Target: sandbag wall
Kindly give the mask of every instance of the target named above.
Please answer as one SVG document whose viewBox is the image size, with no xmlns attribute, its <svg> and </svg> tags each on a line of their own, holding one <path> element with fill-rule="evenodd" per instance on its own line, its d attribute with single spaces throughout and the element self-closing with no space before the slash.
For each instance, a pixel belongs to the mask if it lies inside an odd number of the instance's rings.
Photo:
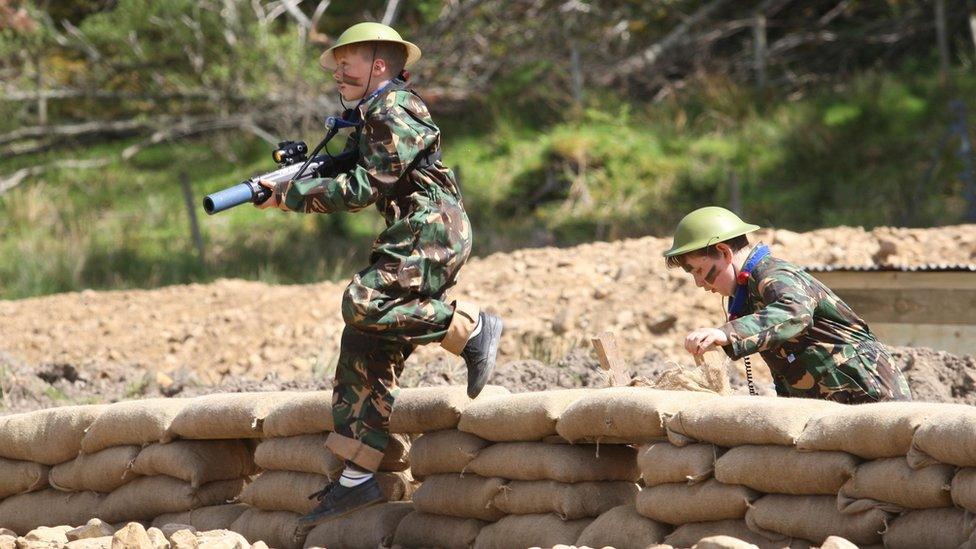
<svg viewBox="0 0 976 549">
<path fill-rule="evenodd" d="M 957 547 L 972 544 L 973 524 L 966 511 L 976 511 L 976 411 L 972 407 L 923 403 L 883 403 L 855 406 L 805 399 L 730 397 L 635 388 L 557 391 L 482 398 L 465 408 L 456 428 L 427 433 L 416 439 L 411 451 L 413 474 L 424 481 L 413 498 L 416 511 L 402 519 L 394 541 L 399 546 L 485 547 L 575 545 L 583 546 L 644 547 L 660 543 L 687 548 L 708 537 L 728 535 L 762 547 L 810 547 L 822 544 L 830 536 L 840 536 L 860 546 L 917 547 Z M 636 471 L 621 456 L 630 452 Z M 639 493 L 633 482 L 639 474 L 643 486 Z"/>
<path fill-rule="evenodd" d="M 379 478 L 391 499 L 414 499 L 374 506 L 306 532 L 297 531 L 296 518 L 317 503 L 306 498 L 336 476 L 342 467 L 321 445 L 332 427 L 329 392 L 221 394 L 189 399 L 153 399 L 100 406 L 74 406 L 0 417 L 0 525 L 22 534 L 38 525 L 81 525 L 94 516 L 114 523 L 137 520 L 155 525 L 188 524 L 202 531 L 226 527 L 272 547 L 492 547 L 574 545 L 640 547 L 663 543 L 686 548 L 709 536 L 729 535 L 763 547 L 808 547 L 836 534 L 862 546 L 915 547 L 956 547 L 974 543 L 972 513 L 976 513 L 976 409 L 968 406 L 919 403 L 884 403 L 854 406 L 799 399 L 732 397 L 641 388 L 579 389 L 509 395 L 503 388 L 490 387 L 474 402 L 458 387 L 402 390 L 390 421 L 394 436 Z"/>
<path fill-rule="evenodd" d="M 79 526 L 96 517 L 111 523 L 138 521 L 157 526 L 184 524 L 202 531 L 231 528 L 252 542 L 263 541 L 272 547 L 293 548 L 308 546 L 377 547 L 380 542 L 389 544 L 401 517 L 413 510 L 408 501 L 417 484 L 409 472 L 410 433 L 442 428 L 445 421 L 456 425 L 461 411 L 470 401 L 461 386 L 401 390 L 391 421 L 400 428 L 391 441 L 377 478 L 390 503 L 355 513 L 328 528 L 306 532 L 298 527 L 297 518 L 318 504 L 307 496 L 322 489 L 342 471 L 343 464 L 324 448 L 325 438 L 332 429 L 331 391 L 216 394 L 188 399 L 150 399 L 95 406 L 72 406 L 0 417 L 0 525 L 23 535 L 36 527 L 58 525 Z M 508 393 L 502 388 L 488 386 L 485 395 Z"/>
<path fill-rule="evenodd" d="M 110 523 L 130 521 L 150 521 L 161 514 L 180 512 L 225 502 L 238 496 L 246 478 L 255 471 L 250 449 L 242 440 L 181 440 L 167 443 L 173 436 L 169 429 L 174 419 L 191 408 L 195 401 L 176 399 L 152 399 L 105 406 L 71 406 L 0 417 L 0 498 L 0 525 L 22 534 L 41 525 L 83 525 L 89 518 L 98 517 Z"/>
<path fill-rule="evenodd" d="M 416 439 L 410 452 L 413 475 L 423 481 L 414 496 L 415 511 L 401 521 L 394 540 L 396 547 L 550 547 L 557 544 L 616 545 L 614 539 L 627 537 L 646 546 L 662 541 L 665 527 L 636 514 L 633 503 L 639 490 L 636 451 L 626 437 L 576 437 L 574 430 L 587 430 L 588 404 L 605 402 L 605 392 L 591 389 L 575 389 L 483 397 L 466 407 L 456 425 L 444 424 L 444 429 L 425 433 Z M 675 402 L 691 403 L 702 398 L 693 393 L 674 393 Z M 558 429 L 559 421 L 570 416 L 565 434 Z M 623 424 L 646 418 L 620 417 Z M 576 407 L 575 420 L 569 410 Z"/>
</svg>

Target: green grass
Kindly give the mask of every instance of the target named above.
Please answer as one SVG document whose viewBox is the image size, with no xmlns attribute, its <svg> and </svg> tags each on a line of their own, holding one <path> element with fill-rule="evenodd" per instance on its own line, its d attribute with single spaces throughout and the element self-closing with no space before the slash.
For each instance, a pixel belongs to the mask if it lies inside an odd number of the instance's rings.
<svg viewBox="0 0 976 549">
<path fill-rule="evenodd" d="M 681 95 L 659 104 L 626 103 L 607 96 L 562 120 L 530 120 L 495 103 L 436 118 L 442 127 L 445 163 L 459 171 L 467 208 L 475 227 L 475 254 L 543 244 L 567 245 L 592 240 L 667 233 L 684 213 L 701 205 L 730 203 L 730 178 L 739 179 L 745 216 L 760 224 L 802 230 L 831 225 L 936 225 L 962 222 L 966 206 L 954 146 L 933 155 L 949 121 L 947 105 L 952 96 L 968 100 L 971 126 L 976 125 L 976 77 L 959 73 L 953 94 L 941 88 L 933 74 L 908 69 L 904 73 L 864 74 L 847 84 L 791 98 L 764 96 L 716 77 L 695 82 Z M 327 216 L 290 214 L 244 207 L 207 217 L 199 206 L 202 196 L 272 167 L 266 143 L 247 135 L 225 134 L 155 146 L 102 169 L 49 172 L 0 196 L 0 298 L 15 298 L 82 289 L 139 288 L 231 277 L 291 284 L 345 278 L 366 264 L 370 244 L 384 225 L 376 210 Z M 179 181 L 184 172 L 189 178 L 205 244 L 205 262 L 196 255 Z M 116 154 L 134 141 L 118 141 L 55 153 L 60 158 L 94 158 Z M 55 157 L 51 154 L 0 161 L 0 175 Z M 934 157 L 937 163 L 930 182 L 921 186 Z"/>
</svg>

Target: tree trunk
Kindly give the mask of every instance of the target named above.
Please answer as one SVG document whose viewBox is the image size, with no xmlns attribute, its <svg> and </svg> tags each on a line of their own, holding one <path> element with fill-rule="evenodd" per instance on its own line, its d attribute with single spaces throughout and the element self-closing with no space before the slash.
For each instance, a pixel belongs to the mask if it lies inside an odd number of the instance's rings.
<svg viewBox="0 0 976 549">
<path fill-rule="evenodd" d="M 756 82 L 757 86 L 760 91 L 764 90 L 766 85 L 766 51 L 767 43 L 766 18 L 763 13 L 756 13 L 754 17 L 753 27 L 754 49 L 754 65 L 756 76 Z"/>
</svg>

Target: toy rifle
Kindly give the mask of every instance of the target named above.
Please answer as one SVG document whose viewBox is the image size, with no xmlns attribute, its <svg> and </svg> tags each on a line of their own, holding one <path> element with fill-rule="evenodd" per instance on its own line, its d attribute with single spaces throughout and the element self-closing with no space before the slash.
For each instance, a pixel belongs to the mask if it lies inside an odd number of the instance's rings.
<svg viewBox="0 0 976 549">
<path fill-rule="evenodd" d="M 273 171 L 255 176 L 229 188 L 207 195 L 203 201 L 203 206 L 207 214 L 212 215 L 245 203 L 261 204 L 271 196 L 271 190 L 259 184 L 259 179 L 277 183 L 304 180 L 319 177 L 334 177 L 355 167 L 358 159 L 358 151 L 354 148 L 335 156 L 327 154 L 317 154 L 334 136 L 339 129 L 360 126 L 359 122 L 345 115 L 341 117 L 330 117 L 326 119 L 327 134 L 309 157 L 307 143 L 300 141 L 281 141 L 272 153 L 273 160 L 278 164 L 279 168 Z"/>
</svg>

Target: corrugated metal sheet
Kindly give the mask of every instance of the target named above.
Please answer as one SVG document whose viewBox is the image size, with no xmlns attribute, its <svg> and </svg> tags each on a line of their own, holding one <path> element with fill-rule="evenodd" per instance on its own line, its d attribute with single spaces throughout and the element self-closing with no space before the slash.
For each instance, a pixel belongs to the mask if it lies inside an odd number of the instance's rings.
<svg viewBox="0 0 976 549">
<path fill-rule="evenodd" d="M 805 265 L 803 267 L 806 271 L 813 272 L 976 272 L 976 264 L 954 264 L 930 263 L 926 264 L 910 265 L 890 264 L 850 265 L 827 265 L 823 264 Z"/>
</svg>

